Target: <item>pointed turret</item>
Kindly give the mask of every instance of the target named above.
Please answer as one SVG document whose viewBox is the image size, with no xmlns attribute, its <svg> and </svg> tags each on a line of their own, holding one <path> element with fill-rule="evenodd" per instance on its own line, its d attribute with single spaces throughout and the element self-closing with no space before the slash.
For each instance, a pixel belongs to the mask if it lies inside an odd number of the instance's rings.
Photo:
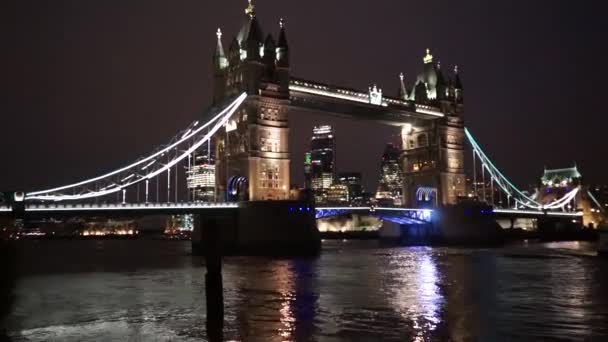
<svg viewBox="0 0 608 342">
<path fill-rule="evenodd" d="M 405 77 L 403 73 L 400 73 L 399 77 L 400 81 L 400 85 L 398 97 L 400 99 L 404 101 L 408 101 L 409 99 L 409 95 L 407 89 L 405 85 Z"/>
<path fill-rule="evenodd" d="M 264 53 L 263 60 L 265 64 L 270 67 L 274 68 L 275 64 L 276 56 L 276 45 L 275 41 L 272 36 L 273 35 L 268 34 L 266 39 L 264 43 Z"/>
<path fill-rule="evenodd" d="M 217 36 L 217 42 L 216 49 L 213 56 L 214 66 L 216 70 L 222 70 L 228 67 L 228 60 L 226 57 L 223 46 L 221 38 L 222 38 L 222 33 L 220 28 L 218 28 L 218 30 L 216 34 Z"/>
<path fill-rule="evenodd" d="M 284 18 L 280 18 L 280 30 L 277 48 L 276 47 L 277 67 L 283 67 L 288 68 L 290 63 L 289 48 L 288 42 L 286 34 Z"/>
<path fill-rule="evenodd" d="M 463 88 L 462 82 L 459 75 L 459 70 L 457 64 L 454 69 L 454 85 L 456 89 L 458 89 L 462 90 Z"/>
<path fill-rule="evenodd" d="M 242 27 L 237 36 L 237 40 L 240 48 L 240 60 L 260 60 L 260 48 L 263 42 L 264 37 L 254 10 L 254 6 L 250 0 L 249 0 L 249 4 L 245 11 L 245 19 Z"/>
<path fill-rule="evenodd" d="M 246 41 L 245 45 L 245 49 L 247 52 L 247 60 L 260 60 L 260 49 L 262 45 L 263 41 L 263 34 L 257 19 L 255 16 L 251 18 L 251 22 Z"/>
<path fill-rule="evenodd" d="M 436 85 L 436 91 L 437 99 L 440 100 L 444 100 L 448 98 L 449 96 L 448 83 L 445 78 L 441 69 L 441 63 L 439 60 L 435 66 L 435 71 L 437 80 Z"/>
<path fill-rule="evenodd" d="M 229 63 L 228 58 L 226 57 L 221 38 L 222 38 L 222 33 L 219 27 L 216 33 L 217 39 L 217 43 L 215 51 L 213 56 L 214 74 L 214 98 L 213 103 L 217 104 L 221 102 L 225 92 L 226 92 L 226 83 L 225 79 L 226 73 Z"/>
<path fill-rule="evenodd" d="M 414 89 L 414 90 L 415 101 L 420 103 L 427 102 L 429 98 L 428 95 L 428 91 L 427 86 L 424 82 L 421 82 L 417 83 Z"/>
<path fill-rule="evenodd" d="M 229 46 L 228 53 L 228 59 L 229 65 L 235 65 L 239 63 L 241 53 L 240 50 L 240 46 L 237 39 L 233 38 Z"/>
<path fill-rule="evenodd" d="M 454 69 L 454 82 L 453 87 L 454 85 L 454 96 L 456 101 L 458 102 L 462 102 L 463 100 L 463 87 L 461 79 L 459 75 L 459 70 L 457 64 Z"/>
<path fill-rule="evenodd" d="M 435 70 L 437 77 L 437 83 L 438 87 L 439 85 L 446 86 L 446 83 L 445 78 L 441 69 L 441 63 L 442 62 L 438 61 L 435 66 Z"/>
<path fill-rule="evenodd" d="M 437 90 L 438 78 L 436 66 L 433 63 L 433 56 L 431 53 L 430 49 L 426 49 L 426 54 L 423 58 L 424 65 L 422 73 L 418 75 L 416 82 L 416 86 L 420 83 L 424 83 L 426 87 L 427 91 L 427 99 L 433 100 L 437 98 Z M 416 100 L 418 97 L 416 94 Z"/>
<path fill-rule="evenodd" d="M 248 0 L 248 6 L 245 10 L 245 12 L 246 16 L 253 17 L 255 16 L 255 7 L 252 3 L 252 0 Z"/>
</svg>

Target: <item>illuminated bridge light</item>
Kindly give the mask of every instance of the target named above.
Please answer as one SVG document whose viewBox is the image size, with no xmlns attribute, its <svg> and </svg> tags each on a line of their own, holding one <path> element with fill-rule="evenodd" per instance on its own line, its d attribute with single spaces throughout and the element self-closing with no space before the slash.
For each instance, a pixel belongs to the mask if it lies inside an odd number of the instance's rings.
<svg viewBox="0 0 608 342">
<path fill-rule="evenodd" d="M 565 217 L 579 217 L 583 216 L 583 212 L 549 212 L 529 210 L 504 209 L 503 209 L 494 209 L 494 213 L 504 214 L 523 215 L 530 215 L 541 216 L 548 215 L 546 216 Z"/>
<path fill-rule="evenodd" d="M 218 203 L 215 207 L 211 207 L 205 204 L 188 203 L 180 204 L 162 203 L 153 205 L 145 204 L 119 205 L 110 205 L 104 204 L 97 206 L 80 207 L 67 205 L 54 206 L 54 205 L 45 206 L 35 205 L 26 206 L 25 211 L 28 212 L 43 212 L 48 211 L 65 212 L 76 211 L 74 212 L 83 211 L 118 211 L 141 210 L 168 210 L 173 209 L 177 210 L 200 209 L 205 209 L 209 210 L 214 209 L 238 209 L 238 204 L 234 203 Z"/>
<path fill-rule="evenodd" d="M 115 193 L 143 181 L 157 176 L 191 155 L 194 150 L 207 142 L 214 133 L 221 128 L 240 106 L 246 98 L 248 94 L 243 93 L 236 100 L 226 107 L 217 115 L 205 124 L 193 130 L 189 128 L 190 132 L 185 134 L 175 142 L 146 158 L 139 160 L 132 164 L 101 176 L 77 183 L 47 190 L 27 193 L 26 200 L 45 200 L 49 201 L 80 200 L 104 196 Z M 158 159 L 187 141 L 198 134 L 203 134 L 203 129 L 210 127 L 203 139 L 193 144 L 189 144 L 190 148 L 183 154 L 160 166 L 158 170 L 151 170 L 149 174 L 145 175 L 139 175 L 133 168 L 137 167 L 145 170 L 157 163 Z M 66 195 L 58 193 L 63 190 L 80 188 L 86 185 L 101 181 L 109 181 L 110 178 L 116 175 L 123 177 L 120 185 L 114 183 L 99 190 L 95 191 L 86 190 L 82 191 L 75 191 L 70 195 Z M 123 174 L 129 171 L 132 171 L 126 175 Z M 197 124 L 190 127 L 197 126 Z"/>
<path fill-rule="evenodd" d="M 367 213 L 385 220 L 401 224 L 423 224 L 430 223 L 432 219 L 432 214 L 433 210 L 429 209 L 396 208 L 369 207 L 320 207 L 316 209 L 316 218 L 319 219 L 343 215 L 351 213 L 359 213 L 363 214 Z"/>
</svg>

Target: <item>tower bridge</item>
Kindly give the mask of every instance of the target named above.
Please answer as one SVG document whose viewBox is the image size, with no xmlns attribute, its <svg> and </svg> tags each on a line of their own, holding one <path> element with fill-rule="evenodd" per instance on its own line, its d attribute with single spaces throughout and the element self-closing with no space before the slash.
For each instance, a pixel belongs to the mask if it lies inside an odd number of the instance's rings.
<svg viewBox="0 0 608 342">
<path fill-rule="evenodd" d="M 422 187 L 435 189 L 435 203 L 442 205 L 456 204 L 458 198 L 465 195 L 464 152 L 463 87 L 456 68 L 452 75 L 446 76 L 428 49 L 423 59 L 423 68 L 412 87 L 407 87 L 403 74 L 399 78 L 399 93 L 392 97 L 387 95 L 375 84 L 366 91 L 360 91 L 347 87 L 339 87 L 299 78 L 291 77 L 290 51 L 286 25 L 282 19 L 279 24 L 277 41 L 270 33 L 265 37 L 252 3 L 245 13 L 244 22 L 237 36 L 233 38 L 226 53 L 220 31 L 218 29 L 216 50 L 214 54 L 214 102 L 220 103 L 243 92 L 250 95 L 241 108 L 230 121 L 230 127 L 226 134 L 215 136 L 218 175 L 217 179 L 218 199 L 223 200 L 284 200 L 289 198 L 289 166 L 291 157 L 289 153 L 289 109 L 310 110 L 354 119 L 371 120 L 402 127 L 403 170 L 406 177 L 404 203 L 409 206 L 416 206 L 416 190 Z"/>
<path fill-rule="evenodd" d="M 387 216 L 413 223 L 425 222 L 426 208 L 440 209 L 455 205 L 467 194 L 464 156 L 467 143 L 472 147 L 474 158 L 474 177 L 476 181 L 478 168 L 508 198 L 496 212 L 502 215 L 518 215 L 525 208 L 525 215 L 550 215 L 569 220 L 579 213 L 564 209 L 574 200 L 578 190 L 573 189 L 561 198 L 541 203 L 516 187 L 499 171 L 465 127 L 463 85 L 457 68 L 446 74 L 428 49 L 423 57 L 421 72 L 409 87 L 403 74 L 395 81 L 399 91 L 395 96 L 387 95 L 377 84 L 361 90 L 292 77 L 290 58 L 291 51 L 284 20 L 279 21 L 277 40 L 271 34 L 264 36 L 253 5 L 250 1 L 240 31 L 230 42 L 228 49 L 224 49 L 221 30 L 217 30 L 217 42 L 213 58 L 213 108 L 204 119 L 193 123 L 151 154 L 114 171 L 72 184 L 17 194 L 10 205 L 0 206 L 0 215 L 68 214 L 163 213 L 191 212 L 203 214 L 237 212 L 236 235 L 258 242 L 257 247 L 276 243 L 288 245 L 299 237 L 315 242 L 314 216 L 352 212 L 374 212 L 373 208 L 351 208 L 310 210 L 290 212 L 290 208 L 312 208 L 311 204 L 298 202 L 291 198 L 289 137 L 290 133 L 289 116 L 291 110 L 314 111 L 355 120 L 368 120 L 401 127 L 401 166 L 404 177 L 403 208 L 380 211 Z M 196 155 L 203 148 L 212 151 L 216 164 L 216 206 L 190 202 L 187 194 L 179 189 L 179 179 L 186 176 L 182 170 L 191 168 Z M 287 234 L 284 227 L 291 227 Z"/>
</svg>

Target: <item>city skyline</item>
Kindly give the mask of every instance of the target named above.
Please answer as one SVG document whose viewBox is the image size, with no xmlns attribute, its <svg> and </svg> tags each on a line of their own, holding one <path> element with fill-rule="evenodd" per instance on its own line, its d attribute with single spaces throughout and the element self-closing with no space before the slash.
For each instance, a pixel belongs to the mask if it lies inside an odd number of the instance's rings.
<svg viewBox="0 0 608 342">
<path fill-rule="evenodd" d="M 8 22 L 14 26 L 21 49 L 9 49 L 7 82 L 13 85 L 4 108 L 8 141 L 19 141 L 17 148 L 7 151 L 6 162 L 14 167 L 3 169 L 0 183 L 3 189 L 44 187 L 76 180 L 85 175 L 95 176 L 97 170 L 121 165 L 149 152 L 148 147 L 164 143 L 176 129 L 193 120 L 211 98 L 210 53 L 218 25 L 231 35 L 242 19 L 234 12 L 243 8 L 242 0 L 217 8 L 207 4 L 197 4 L 198 11 L 183 4 L 164 14 L 157 2 L 135 7 L 131 4 L 104 10 L 99 3 L 29 8 L 24 4 L 15 5 L 15 16 Z M 424 31 L 407 46 L 390 53 L 380 48 L 411 29 L 415 23 L 390 20 L 378 26 L 379 19 L 406 5 L 380 4 L 371 13 L 361 12 L 368 7 L 350 3 L 351 14 L 335 31 L 325 30 L 326 35 L 314 35 L 315 31 L 336 24 L 334 13 L 341 6 L 332 3 L 313 26 L 306 20 L 311 14 L 296 6 L 268 1 L 257 4 L 264 27 L 275 27 L 274 18 L 284 16 L 294 50 L 292 68 L 297 75 L 311 75 L 338 84 L 353 84 L 362 89 L 375 83 L 393 96 L 398 90 L 398 74 L 403 71 L 410 86 L 420 69 L 424 49 L 430 48 L 446 69 L 460 63 L 468 100 L 464 116 L 485 148 L 510 177 L 522 185 L 537 179 L 543 167 L 567 167 L 577 161 L 588 183 L 601 183 L 603 160 L 593 157 L 586 146 L 601 145 L 599 130 L 604 119 L 597 114 L 598 99 L 577 87 L 569 92 L 557 92 L 554 84 L 586 84 L 602 93 L 602 72 L 583 73 L 569 63 L 570 59 L 583 60 L 603 52 L 594 38 L 600 21 L 584 21 L 581 9 L 568 10 L 564 5 L 551 3 L 553 11 L 532 21 L 530 16 L 545 7 L 541 3 L 527 4 L 530 14 L 517 12 L 524 27 L 509 33 L 490 31 L 500 37 L 530 38 L 506 46 L 518 49 L 500 57 L 496 45 L 470 23 L 459 28 L 449 37 L 434 30 Z M 434 10 L 438 20 L 460 22 L 473 13 L 485 13 L 484 21 L 502 14 L 514 14 L 512 8 L 499 4 L 487 7 L 466 3 L 450 14 L 434 4 L 419 4 L 427 11 Z M 351 27 L 347 21 L 365 20 L 369 23 L 358 33 L 378 38 L 355 44 L 341 41 L 342 28 Z M 373 179 L 379 167 L 374 161 L 387 141 L 383 139 L 377 147 L 368 147 L 369 160 L 362 163 L 364 179 Z M 516 71 L 540 63 L 546 67 L 535 69 L 542 81 L 542 87 L 528 85 Z M 356 171 L 356 148 L 339 154 L 338 169 Z M 300 127 L 316 125 L 314 114 L 294 112 L 289 118 Z M 331 124 L 350 135 L 343 140 L 356 141 L 358 123 Z M 305 129 L 294 130 L 292 154 L 298 155 L 306 140 L 297 136 L 308 134 Z M 535 39 L 546 34 L 550 37 L 542 42 L 551 48 L 553 58 L 541 58 L 538 53 L 547 46 L 534 46 Z M 556 46 L 556 37 L 564 37 L 562 30 L 575 25 L 580 28 L 575 37 L 569 35 Z M 569 16 L 558 32 L 548 32 L 552 22 L 563 18 L 567 12 Z M 388 59 L 385 69 L 367 68 L 369 61 L 379 60 Z M 378 136 L 399 135 L 389 127 L 375 127 Z M 357 51 L 349 62 L 338 68 L 345 51 Z M 579 119 L 567 125 L 560 125 L 573 110 Z M 301 184 L 301 172 L 292 172 L 292 184 Z M 43 164 L 48 177 L 37 177 L 39 163 Z M 392 38 L 374 35 L 378 31 L 396 32 Z M 489 68 L 494 71 L 492 82 L 497 87 L 487 87 Z M 29 61 L 28 71 L 9 66 Z M 302 170 L 300 158 L 295 158 L 291 170 Z M 482 38 L 479 44 L 465 34 L 472 32 Z M 167 18 L 165 25 L 156 25 L 153 18 Z M 509 152 L 513 149 L 522 151 L 515 161 Z M 204 9 L 217 11 L 217 18 L 210 18 Z M 569 143 L 553 136 L 566 136 L 577 143 Z M 332 51 L 321 56 L 306 51 Z M 546 139 L 537 139 L 538 130 L 546 134 Z M 127 16 L 130 11 L 140 14 L 134 18 Z M 551 83 L 549 76 L 561 81 Z M 45 40 L 30 39 L 43 35 Z M 454 49 L 456 44 L 468 48 Z M 526 125 L 513 126 L 525 120 Z M 304 39 L 312 34 L 316 39 Z M 116 21 L 112 28 L 107 24 Z"/>
</svg>

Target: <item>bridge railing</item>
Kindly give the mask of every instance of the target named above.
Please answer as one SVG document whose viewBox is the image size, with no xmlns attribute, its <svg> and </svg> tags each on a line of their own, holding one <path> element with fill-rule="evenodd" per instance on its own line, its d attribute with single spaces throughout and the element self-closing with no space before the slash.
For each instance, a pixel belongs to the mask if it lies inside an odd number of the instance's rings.
<svg viewBox="0 0 608 342">
<path fill-rule="evenodd" d="M 583 212 L 571 212 L 549 211 L 532 210 L 510 209 L 494 209 L 493 212 L 500 214 L 507 214 L 516 216 L 519 215 L 550 216 L 559 217 L 570 217 L 574 218 L 583 216 Z"/>
<path fill-rule="evenodd" d="M 433 222 L 434 210 L 430 209 L 400 208 L 382 207 L 318 207 L 316 210 L 316 218 L 328 218 L 347 214 L 364 213 L 373 216 L 377 216 L 385 218 L 400 218 L 402 222 L 400 223 L 429 223 Z"/>
<path fill-rule="evenodd" d="M 238 208 L 238 203 L 212 203 L 190 202 L 183 202 L 181 203 L 136 203 L 114 204 L 109 204 L 105 203 L 101 204 L 36 204 L 26 205 L 25 211 L 69 211 L 120 210 L 137 210 L 160 209 L 227 209 Z"/>
</svg>

